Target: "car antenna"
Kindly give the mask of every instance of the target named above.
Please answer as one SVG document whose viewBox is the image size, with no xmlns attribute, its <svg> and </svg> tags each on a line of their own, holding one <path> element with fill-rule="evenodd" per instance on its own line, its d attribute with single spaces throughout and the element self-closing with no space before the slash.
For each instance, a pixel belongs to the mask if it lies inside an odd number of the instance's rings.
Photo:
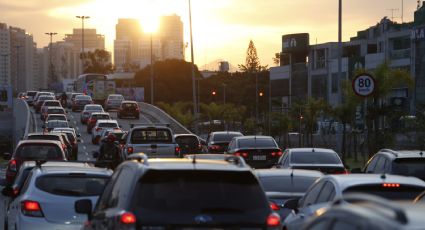
<svg viewBox="0 0 425 230">
<path fill-rule="evenodd" d="M 192 164 L 196 164 L 196 154 L 194 154 L 192 160 Z"/>
<path fill-rule="evenodd" d="M 419 154 L 422 158 L 423 156 L 423 154 L 422 149 Z"/>
<path fill-rule="evenodd" d="M 312 152 L 315 152 L 315 150 L 316 149 L 312 148 Z"/>
<path fill-rule="evenodd" d="M 386 178 L 386 174 L 384 173 L 381 174 L 381 179 L 385 180 Z"/>
</svg>

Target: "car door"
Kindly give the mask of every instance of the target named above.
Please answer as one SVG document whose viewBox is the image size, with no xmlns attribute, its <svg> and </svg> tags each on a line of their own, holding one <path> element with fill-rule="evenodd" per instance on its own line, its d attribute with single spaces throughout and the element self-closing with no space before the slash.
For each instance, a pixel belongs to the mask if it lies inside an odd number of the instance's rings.
<svg viewBox="0 0 425 230">
<path fill-rule="evenodd" d="M 13 229 L 16 225 L 17 218 L 21 208 L 21 203 L 22 199 L 25 195 L 25 194 L 28 190 L 29 187 L 31 183 L 31 179 L 33 174 L 33 172 L 30 172 L 20 192 L 20 195 L 14 199 L 12 203 L 11 203 L 8 211 L 7 212 L 7 220 L 5 220 L 8 224 L 8 229 Z"/>
<path fill-rule="evenodd" d="M 374 173 L 375 168 L 377 163 L 380 158 L 380 156 L 374 156 L 368 163 L 366 166 L 365 170 L 363 171 L 366 173 Z"/>
</svg>

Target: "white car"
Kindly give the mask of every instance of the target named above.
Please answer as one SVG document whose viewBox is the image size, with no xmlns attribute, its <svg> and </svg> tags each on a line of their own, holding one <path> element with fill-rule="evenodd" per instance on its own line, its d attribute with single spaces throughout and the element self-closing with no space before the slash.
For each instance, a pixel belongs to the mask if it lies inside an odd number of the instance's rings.
<svg viewBox="0 0 425 230">
<path fill-rule="evenodd" d="M 40 112 L 42 115 L 46 112 L 48 107 L 62 107 L 62 106 L 58 100 L 45 100 L 42 105 L 40 111 Z"/>
<path fill-rule="evenodd" d="M 110 170 L 94 167 L 84 163 L 66 162 L 61 162 L 60 165 L 54 166 L 46 163 L 46 166 L 40 165 L 34 168 L 30 173 L 20 194 L 10 203 L 5 222 L 7 229 L 30 229 L 34 230 L 41 229 L 61 229 L 65 230 L 80 229 L 87 219 L 87 215 L 76 213 L 74 207 L 76 201 L 82 199 L 88 199 L 95 203 L 102 192 L 112 172 Z"/>
<path fill-rule="evenodd" d="M 98 144 L 100 140 L 102 132 L 105 130 L 121 130 L 121 129 L 117 121 L 115 120 L 97 120 L 96 125 L 93 127 L 92 132 L 92 143 L 94 144 Z"/>
<path fill-rule="evenodd" d="M 89 119 L 90 115 L 94 112 L 104 112 L 103 107 L 101 105 L 97 104 L 86 104 L 84 107 L 83 111 L 81 113 L 80 117 L 80 121 L 82 124 L 86 124 L 88 119 Z"/>
</svg>

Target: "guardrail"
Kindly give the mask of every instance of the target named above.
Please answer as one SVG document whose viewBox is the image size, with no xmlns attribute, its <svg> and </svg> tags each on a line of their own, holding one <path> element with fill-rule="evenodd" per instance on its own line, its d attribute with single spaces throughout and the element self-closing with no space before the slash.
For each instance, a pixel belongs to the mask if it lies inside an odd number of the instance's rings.
<svg viewBox="0 0 425 230">
<path fill-rule="evenodd" d="M 146 103 L 142 102 L 138 102 L 141 109 L 141 114 L 146 114 L 161 123 L 169 123 L 171 127 L 176 134 L 192 134 L 192 132 L 185 127 L 164 111 L 161 109 L 153 105 Z"/>
<path fill-rule="evenodd" d="M 14 99 L 13 114 L 13 147 L 15 147 L 18 142 L 22 139 L 27 136 L 29 132 L 33 131 L 33 123 L 31 117 L 31 112 L 27 103 L 22 99 Z"/>
</svg>

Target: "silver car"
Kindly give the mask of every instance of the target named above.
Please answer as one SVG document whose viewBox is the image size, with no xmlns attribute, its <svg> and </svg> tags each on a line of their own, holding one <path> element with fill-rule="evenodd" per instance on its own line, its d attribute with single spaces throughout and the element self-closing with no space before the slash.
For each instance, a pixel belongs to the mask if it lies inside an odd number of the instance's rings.
<svg viewBox="0 0 425 230">
<path fill-rule="evenodd" d="M 120 106 L 122 101 L 124 101 L 124 97 L 120 94 L 110 94 L 106 100 L 105 105 L 105 110 L 108 111 L 110 109 L 118 109 Z"/>
<path fill-rule="evenodd" d="M 106 169 L 96 168 L 85 163 L 64 162 L 59 166 L 46 166 L 40 165 L 35 167 L 30 173 L 20 194 L 10 204 L 7 215 L 7 225 L 8 229 L 80 229 L 87 219 L 87 215 L 75 213 L 74 206 L 75 201 L 82 199 L 88 199 L 95 203 L 102 192 L 112 172 Z"/>
<path fill-rule="evenodd" d="M 97 104 L 87 104 L 86 106 L 85 104 L 83 111 L 81 113 L 80 117 L 80 121 L 82 124 L 86 124 L 87 122 L 87 121 L 93 112 L 104 112 L 103 107 L 101 105 Z"/>
</svg>

